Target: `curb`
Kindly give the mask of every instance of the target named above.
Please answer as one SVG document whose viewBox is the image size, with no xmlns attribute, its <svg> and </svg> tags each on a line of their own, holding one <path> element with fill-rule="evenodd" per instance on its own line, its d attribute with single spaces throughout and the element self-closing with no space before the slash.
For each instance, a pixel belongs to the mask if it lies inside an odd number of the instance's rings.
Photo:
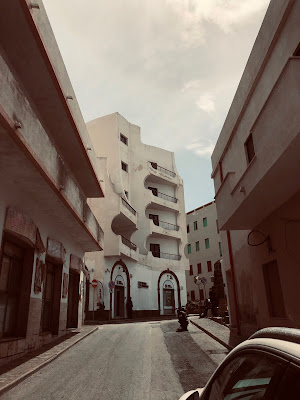
<svg viewBox="0 0 300 400">
<path fill-rule="evenodd" d="M 67 347 L 62 350 L 58 353 L 48 359 L 41 364 L 36 367 L 34 367 L 22 375 L 21 375 L 11 382 L 1 388 L 0 389 L 0 396 L 4 393 L 11 389 L 18 384 L 45 366 L 53 361 L 60 356 L 66 351 L 85 338 L 93 333 L 98 330 L 98 327 L 95 327 L 95 328 L 88 332 L 86 334 L 79 338 Z"/>
<path fill-rule="evenodd" d="M 190 322 L 205 333 L 212 338 L 218 342 L 229 350 L 232 350 L 234 347 L 225 342 L 202 327 L 200 326 L 192 320 L 190 320 Z"/>
</svg>

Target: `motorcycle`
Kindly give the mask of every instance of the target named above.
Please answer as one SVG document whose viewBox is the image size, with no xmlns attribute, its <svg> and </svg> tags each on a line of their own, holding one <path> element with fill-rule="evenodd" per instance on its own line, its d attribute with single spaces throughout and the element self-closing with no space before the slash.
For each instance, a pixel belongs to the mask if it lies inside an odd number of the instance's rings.
<svg viewBox="0 0 300 400">
<path fill-rule="evenodd" d="M 179 307 L 177 311 L 178 317 L 178 321 L 183 331 L 187 331 L 189 329 L 187 329 L 189 322 L 186 311 L 185 310 L 183 307 Z"/>
</svg>

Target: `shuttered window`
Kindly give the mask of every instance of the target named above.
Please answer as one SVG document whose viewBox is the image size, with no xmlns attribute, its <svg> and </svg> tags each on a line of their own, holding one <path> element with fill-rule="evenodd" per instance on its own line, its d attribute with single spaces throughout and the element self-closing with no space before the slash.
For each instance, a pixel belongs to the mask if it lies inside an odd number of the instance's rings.
<svg viewBox="0 0 300 400">
<path fill-rule="evenodd" d="M 284 318 L 286 317 L 285 309 L 282 291 L 280 279 L 277 262 L 276 260 L 263 265 L 263 271 L 265 284 L 266 294 L 267 299 L 268 303 L 269 312 L 271 317 Z"/>
</svg>

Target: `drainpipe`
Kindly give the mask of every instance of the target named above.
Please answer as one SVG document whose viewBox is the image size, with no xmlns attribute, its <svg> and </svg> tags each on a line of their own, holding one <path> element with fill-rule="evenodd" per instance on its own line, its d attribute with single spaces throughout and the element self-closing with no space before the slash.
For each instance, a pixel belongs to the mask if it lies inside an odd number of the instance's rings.
<svg viewBox="0 0 300 400">
<path fill-rule="evenodd" d="M 237 296 L 236 285 L 235 275 L 233 258 L 231 240 L 230 231 L 226 230 L 227 237 L 227 241 L 229 253 L 230 267 L 232 278 L 233 292 L 235 309 L 237 332 L 238 335 L 241 335 L 240 324 L 238 308 Z"/>
</svg>

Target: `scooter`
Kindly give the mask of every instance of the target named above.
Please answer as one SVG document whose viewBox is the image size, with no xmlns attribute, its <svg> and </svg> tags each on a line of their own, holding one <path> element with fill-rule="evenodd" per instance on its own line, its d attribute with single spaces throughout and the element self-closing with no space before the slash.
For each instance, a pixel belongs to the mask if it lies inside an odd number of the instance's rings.
<svg viewBox="0 0 300 400">
<path fill-rule="evenodd" d="M 183 307 L 179 307 L 177 311 L 178 315 L 178 321 L 183 331 L 187 331 L 188 330 L 187 327 L 189 323 L 189 322 L 186 311 L 185 310 Z"/>
</svg>

